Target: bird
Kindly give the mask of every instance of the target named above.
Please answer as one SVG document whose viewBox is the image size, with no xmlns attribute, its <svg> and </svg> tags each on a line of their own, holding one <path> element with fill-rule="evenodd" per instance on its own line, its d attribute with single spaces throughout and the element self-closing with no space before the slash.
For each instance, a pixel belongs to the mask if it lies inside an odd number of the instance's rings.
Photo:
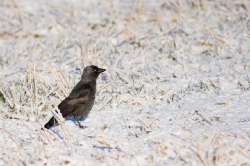
<svg viewBox="0 0 250 166">
<path fill-rule="evenodd" d="M 98 66 L 91 65 L 84 68 L 80 81 L 78 82 L 69 95 L 69 96 L 64 99 L 58 106 L 58 108 L 64 118 L 71 116 L 73 116 L 80 128 L 86 128 L 86 126 L 82 126 L 78 119 L 78 117 L 85 117 L 91 110 L 94 104 L 96 91 L 96 81 L 100 73 L 101 73 L 107 70 L 100 68 L 96 67 Z M 48 129 L 58 123 L 55 117 L 53 116 L 43 127 Z"/>
</svg>

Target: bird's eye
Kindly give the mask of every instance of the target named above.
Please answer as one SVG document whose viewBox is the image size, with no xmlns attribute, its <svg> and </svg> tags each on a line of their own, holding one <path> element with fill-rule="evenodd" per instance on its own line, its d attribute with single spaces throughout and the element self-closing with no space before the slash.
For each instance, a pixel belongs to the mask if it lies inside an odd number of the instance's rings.
<svg viewBox="0 0 250 166">
<path fill-rule="evenodd" d="M 94 72 L 97 72 L 97 70 L 94 70 Z"/>
</svg>

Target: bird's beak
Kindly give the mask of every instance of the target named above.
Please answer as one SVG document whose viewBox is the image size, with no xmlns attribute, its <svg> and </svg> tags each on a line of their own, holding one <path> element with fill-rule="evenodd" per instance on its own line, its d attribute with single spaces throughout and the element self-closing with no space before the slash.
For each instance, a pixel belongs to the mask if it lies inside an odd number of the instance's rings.
<svg viewBox="0 0 250 166">
<path fill-rule="evenodd" d="M 101 73 L 107 70 L 99 68 L 98 71 L 98 73 Z"/>
</svg>

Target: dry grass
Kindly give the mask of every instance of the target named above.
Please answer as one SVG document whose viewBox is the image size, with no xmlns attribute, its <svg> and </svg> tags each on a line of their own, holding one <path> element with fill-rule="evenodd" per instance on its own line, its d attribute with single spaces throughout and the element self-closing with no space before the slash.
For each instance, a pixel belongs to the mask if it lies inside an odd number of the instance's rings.
<svg viewBox="0 0 250 166">
<path fill-rule="evenodd" d="M 225 0 L 215 1 L 202 0 L 198 1 L 191 0 L 185 1 L 176 0 L 154 1 L 130 1 L 126 0 L 114 1 L 72 1 L 64 0 L 38 1 L 34 2 L 29 0 L 13 1 L 2 0 L 0 6 L 1 13 L 0 20 L 0 80 L 0 102 L 1 122 L 0 131 L 1 165 L 28 165 L 32 164 L 63 165 L 74 165 L 78 163 L 85 165 L 198 165 L 249 165 L 250 147 L 248 111 L 249 113 L 248 94 L 250 83 L 249 79 L 250 9 L 250 2 L 237 0 L 230 2 Z M 98 81 L 98 92 L 92 120 L 85 122 L 92 126 L 89 130 L 79 131 L 68 126 L 63 118 L 55 113 L 55 109 L 60 101 L 64 99 L 79 79 L 83 68 L 92 64 L 108 69 Z M 58 119 L 61 126 L 50 130 L 40 130 L 45 121 L 50 118 L 52 112 Z M 235 115 L 231 119 L 226 114 Z M 206 102 L 202 102 L 203 97 Z"/>
</svg>

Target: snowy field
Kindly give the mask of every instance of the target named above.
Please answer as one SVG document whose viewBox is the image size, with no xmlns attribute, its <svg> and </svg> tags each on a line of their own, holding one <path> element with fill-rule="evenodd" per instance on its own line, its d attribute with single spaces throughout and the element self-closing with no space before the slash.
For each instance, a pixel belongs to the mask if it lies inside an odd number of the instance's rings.
<svg viewBox="0 0 250 166">
<path fill-rule="evenodd" d="M 0 113 L 0 165 L 82 165 L 86 166 L 107 165 L 137 166 L 188 165 L 240 165 L 245 166 L 250 165 L 250 0 L 164 0 L 160 1 L 106 0 L 81 1 L 77 0 L 36 0 L 0 0 Z M 87 118 L 80 121 L 88 128 L 80 129 L 73 118 L 63 119 L 59 117 L 61 125 L 57 125 L 49 130 L 42 131 L 41 127 L 50 119 L 59 104 L 69 93 L 80 78 L 83 68 L 91 64 L 107 69 L 97 80 L 98 87 L 95 105 Z"/>
</svg>

